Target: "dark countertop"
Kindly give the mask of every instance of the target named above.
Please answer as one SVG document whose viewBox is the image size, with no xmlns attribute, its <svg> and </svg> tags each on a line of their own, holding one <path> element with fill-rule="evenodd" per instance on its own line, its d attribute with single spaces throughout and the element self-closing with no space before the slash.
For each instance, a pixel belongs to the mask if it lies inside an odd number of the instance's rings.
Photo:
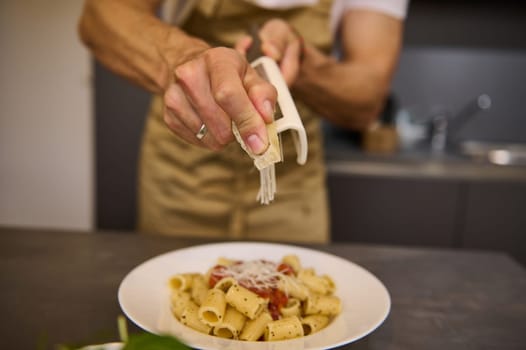
<svg viewBox="0 0 526 350">
<path fill-rule="evenodd" d="M 517 350 L 525 348 L 526 320 L 526 271 L 515 261 L 505 254 L 489 252 L 340 244 L 310 246 L 343 257 L 364 267 L 377 276 L 386 286 L 392 298 L 392 308 L 389 316 L 383 325 L 369 336 L 343 348 L 354 350 L 366 349 L 391 350 L 424 349 L 430 350 L 481 349 Z M 138 264 L 156 255 L 176 249 L 197 244 L 204 241 L 121 233 L 92 233 L 40 231 L 0 228 L 0 310 L 0 349 L 47 349 L 58 343 L 108 341 L 116 339 L 116 317 L 122 313 L 117 302 L 117 289 L 124 276 Z"/>
</svg>

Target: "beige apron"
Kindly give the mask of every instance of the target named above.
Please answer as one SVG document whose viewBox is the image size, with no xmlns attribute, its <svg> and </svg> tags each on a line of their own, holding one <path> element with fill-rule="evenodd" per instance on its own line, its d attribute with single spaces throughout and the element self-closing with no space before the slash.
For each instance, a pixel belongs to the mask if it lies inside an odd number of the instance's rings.
<svg viewBox="0 0 526 350">
<path fill-rule="evenodd" d="M 162 119 L 162 98 L 156 95 L 153 100 L 146 124 L 140 160 L 139 191 L 139 231 L 169 235 L 223 239 L 238 239 L 308 242 L 326 242 L 329 238 L 329 225 L 321 133 L 319 119 L 304 105 L 298 102 L 297 106 L 307 132 L 309 143 L 308 162 L 303 166 L 296 164 L 296 154 L 290 133 L 286 132 L 282 136 L 285 162 L 276 165 L 277 191 L 275 201 L 268 205 L 261 205 L 256 199 L 259 183 L 259 175 L 250 158 L 237 143 L 232 143 L 220 152 L 214 152 L 185 143 L 167 129 Z M 262 23 L 270 18 L 281 17 L 288 21 L 310 42 L 327 51 L 331 45 L 331 37 L 328 23 L 331 1 L 321 1 L 317 6 L 281 11 L 263 10 L 243 1 L 221 0 L 201 0 L 185 23 L 184 29 L 190 34 L 198 36 L 213 44 L 232 47 L 236 40 L 254 23 Z"/>
</svg>

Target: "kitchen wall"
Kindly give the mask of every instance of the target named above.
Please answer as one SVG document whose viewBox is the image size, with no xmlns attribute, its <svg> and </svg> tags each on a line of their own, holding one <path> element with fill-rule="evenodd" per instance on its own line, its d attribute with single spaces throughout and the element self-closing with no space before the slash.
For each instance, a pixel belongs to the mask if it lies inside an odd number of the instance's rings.
<svg viewBox="0 0 526 350">
<path fill-rule="evenodd" d="M 416 123 L 422 123 L 441 113 L 449 113 L 453 119 L 479 96 L 488 95 L 491 101 L 491 107 L 485 110 L 474 109 L 466 114 L 467 122 L 460 127 L 451 129 L 450 136 L 456 142 L 471 140 L 495 142 L 526 143 L 526 123 L 524 101 L 526 90 L 526 50 L 485 48 L 439 47 L 407 47 L 403 52 L 398 70 L 392 85 L 392 90 L 396 98 L 399 109 L 398 115 L 404 114 Z"/>
<path fill-rule="evenodd" d="M 454 115 L 480 94 L 488 94 L 493 102 L 491 108 L 471 119 L 456 135 L 459 140 L 474 140 L 500 142 L 526 142 L 526 118 L 524 118 L 524 95 L 526 91 L 526 3 L 508 0 L 503 0 L 498 2 L 485 0 L 412 0 L 409 15 L 406 23 L 404 51 L 393 84 L 393 89 L 400 107 L 417 119 L 423 120 L 430 117 L 433 112 L 446 110 Z"/>
<path fill-rule="evenodd" d="M 409 16 L 406 22 L 405 45 L 413 47 L 446 47 L 488 49 L 526 49 L 526 24 L 524 20 L 526 13 L 526 2 L 513 0 L 410 0 Z"/>
<path fill-rule="evenodd" d="M 76 25 L 83 1 L 59 0 L 50 1 L 28 0 L 1 0 L 0 5 L 0 225 L 21 226 L 87 230 L 93 226 L 93 210 L 92 111 L 90 81 L 90 56 L 77 40 Z"/>
</svg>

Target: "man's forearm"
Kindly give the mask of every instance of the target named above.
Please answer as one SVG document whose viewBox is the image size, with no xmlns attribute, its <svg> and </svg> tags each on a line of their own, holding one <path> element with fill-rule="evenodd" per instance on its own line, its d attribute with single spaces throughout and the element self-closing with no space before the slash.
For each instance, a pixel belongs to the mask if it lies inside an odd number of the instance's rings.
<svg viewBox="0 0 526 350">
<path fill-rule="evenodd" d="M 155 93 L 162 93 L 171 80 L 173 69 L 177 64 L 184 61 L 207 48 L 206 44 L 200 40 L 188 36 L 182 31 L 177 28 L 168 25 L 156 18 L 155 13 L 159 5 L 159 0 L 136 0 L 132 1 L 114 0 L 87 0 L 79 25 L 79 32 L 82 39 L 99 61 L 116 73 L 127 78 L 148 90 Z"/>
<path fill-rule="evenodd" d="M 344 13 L 341 27 L 342 41 L 342 61 L 338 61 L 325 55 L 310 46 L 306 47 L 305 61 L 302 65 L 298 80 L 294 86 L 298 96 L 324 117 L 343 127 L 356 130 L 364 130 L 375 121 L 382 109 L 398 59 L 401 46 L 402 30 L 402 21 L 384 14 L 365 10 L 349 10 Z"/>
<path fill-rule="evenodd" d="M 368 66 L 357 63 L 340 63 L 327 57 L 327 61 L 320 65 L 309 66 L 308 61 L 303 65 L 300 75 L 294 86 L 295 95 L 328 120 L 345 128 L 356 130 L 365 130 L 377 117 L 381 110 L 387 93 L 388 83 L 384 77 Z"/>
</svg>

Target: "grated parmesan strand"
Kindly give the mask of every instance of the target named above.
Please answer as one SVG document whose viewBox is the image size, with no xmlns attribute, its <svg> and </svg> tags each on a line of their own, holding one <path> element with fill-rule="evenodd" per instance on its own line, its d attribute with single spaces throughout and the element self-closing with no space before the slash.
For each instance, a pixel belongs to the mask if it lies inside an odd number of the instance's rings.
<svg viewBox="0 0 526 350">
<path fill-rule="evenodd" d="M 260 188 L 256 198 L 258 200 L 263 204 L 268 204 L 274 200 L 274 196 L 276 192 L 276 185 L 275 168 L 274 164 L 272 164 L 260 170 Z"/>
<path fill-rule="evenodd" d="M 270 143 L 266 151 L 260 155 L 254 155 L 248 148 L 241 137 L 239 131 L 234 123 L 232 123 L 232 130 L 236 139 L 244 151 L 254 160 L 254 164 L 260 173 L 260 187 L 256 199 L 260 201 L 261 204 L 268 204 L 273 200 L 277 189 L 275 171 L 275 163 L 282 161 L 283 157 L 282 152 L 281 142 L 274 123 L 267 124 L 267 130 L 269 137 Z"/>
<path fill-rule="evenodd" d="M 249 261 L 244 261 L 227 266 L 218 273 L 217 274 L 224 277 L 231 277 L 242 284 L 244 287 L 259 289 L 279 289 L 288 296 L 289 284 L 302 284 L 302 282 L 290 277 L 279 271 L 277 271 L 278 265 L 276 263 L 264 260 L 251 260 Z"/>
</svg>

